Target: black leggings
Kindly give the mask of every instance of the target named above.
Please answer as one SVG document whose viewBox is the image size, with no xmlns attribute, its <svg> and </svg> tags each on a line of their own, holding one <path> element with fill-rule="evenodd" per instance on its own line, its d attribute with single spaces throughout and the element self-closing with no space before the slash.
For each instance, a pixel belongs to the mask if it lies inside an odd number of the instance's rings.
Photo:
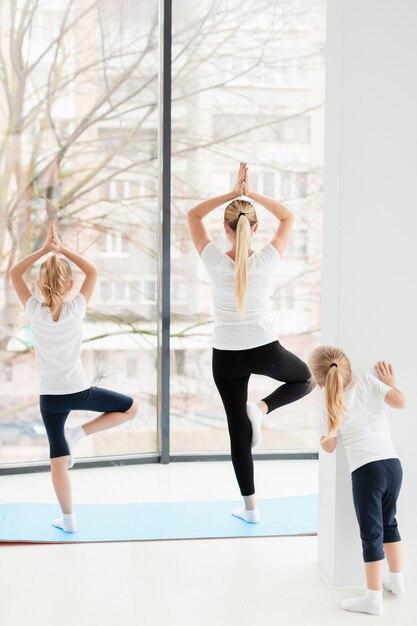
<svg viewBox="0 0 417 626">
<path fill-rule="evenodd" d="M 71 410 L 81 410 L 94 411 L 102 413 L 115 412 L 125 412 L 129 410 L 133 403 L 133 398 L 123 394 L 103 388 L 93 386 L 82 391 L 70 394 L 54 395 L 40 395 L 40 410 L 47 434 L 50 448 L 50 458 L 55 458 L 69 455 L 68 445 L 65 438 L 64 431 L 66 420 Z"/>
<path fill-rule="evenodd" d="M 282 347 L 278 340 L 268 344 L 251 349 L 241 350 L 222 350 L 213 348 L 213 358 L 212 363 L 214 380 L 221 397 L 226 413 L 231 444 L 231 456 L 236 476 L 242 495 L 252 495 L 255 491 L 253 473 L 253 462 L 251 449 L 252 435 L 252 427 L 246 411 L 248 382 L 251 374 L 265 375 L 285 383 L 263 399 L 268 407 L 268 413 L 284 405 L 294 402 L 310 392 L 310 373 L 306 364 L 296 356 Z"/>
</svg>

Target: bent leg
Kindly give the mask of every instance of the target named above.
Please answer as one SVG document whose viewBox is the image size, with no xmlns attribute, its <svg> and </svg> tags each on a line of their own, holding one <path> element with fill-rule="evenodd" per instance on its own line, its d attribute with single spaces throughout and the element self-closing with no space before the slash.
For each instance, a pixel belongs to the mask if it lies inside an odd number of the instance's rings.
<svg viewBox="0 0 417 626">
<path fill-rule="evenodd" d="M 79 408 L 93 411 L 102 412 L 102 414 L 81 426 L 85 433 L 89 435 L 109 429 L 122 424 L 134 418 L 138 411 L 139 405 L 132 397 L 106 389 L 97 387 L 91 387 L 88 392 L 86 397 Z"/>
<path fill-rule="evenodd" d="M 253 362 L 252 373 L 257 374 L 264 375 L 283 382 L 278 388 L 262 400 L 268 408 L 268 413 L 280 407 L 293 402 L 307 395 L 312 389 L 310 382 L 311 375 L 307 365 L 298 357 L 286 349 L 277 341 L 253 350 Z"/>
</svg>

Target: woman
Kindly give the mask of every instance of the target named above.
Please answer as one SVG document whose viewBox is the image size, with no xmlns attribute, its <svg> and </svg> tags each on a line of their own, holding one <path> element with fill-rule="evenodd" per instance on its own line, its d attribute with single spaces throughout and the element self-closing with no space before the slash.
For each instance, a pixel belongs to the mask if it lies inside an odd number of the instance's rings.
<svg viewBox="0 0 417 626">
<path fill-rule="evenodd" d="M 247 164 L 241 162 L 235 187 L 232 192 L 205 201 L 188 211 L 188 222 L 192 240 L 211 278 L 215 320 L 213 343 L 213 376 L 225 409 L 230 437 L 232 460 L 236 476 L 245 505 L 232 513 L 247 522 L 255 523 L 261 520 L 256 502 L 253 472 L 252 448 L 259 444 L 261 437 L 261 422 L 265 414 L 305 396 L 310 390 L 309 382 L 310 374 L 305 363 L 282 346 L 277 339 L 275 327 L 268 310 L 274 272 L 288 243 L 294 220 L 293 214 L 284 206 L 278 202 L 254 192 L 249 185 Z M 258 225 L 255 209 L 250 202 L 238 198 L 244 195 L 264 206 L 280 222 L 269 243 L 255 253 L 251 247 L 253 234 L 257 231 Z M 224 213 L 224 229 L 231 246 L 227 253 L 222 252 L 209 238 L 203 223 L 204 217 L 221 205 L 229 202 Z M 250 374 L 262 374 L 283 382 L 275 391 L 256 403 L 247 403 L 247 390 Z"/>
<path fill-rule="evenodd" d="M 77 444 L 85 436 L 111 428 L 135 417 L 138 410 L 138 404 L 132 397 L 98 387 L 91 387 L 80 359 L 83 319 L 86 313 L 86 306 L 93 293 L 97 276 L 96 267 L 88 260 L 63 246 L 57 234 L 54 222 L 49 225 L 48 237 L 43 247 L 19 261 L 10 271 L 12 283 L 32 325 L 39 382 L 40 409 L 48 437 L 50 450 L 52 482 L 62 511 L 62 517 L 53 521 L 53 525 L 67 532 L 76 532 L 76 521 L 72 503 L 71 488 L 68 471 L 74 464 L 74 451 Z M 32 295 L 23 277 L 24 273 L 38 260 L 50 252 L 54 252 L 41 265 L 37 284 L 42 297 L 42 301 Z M 64 430 L 66 420 L 71 410 L 82 410 L 102 412 L 103 414 L 81 426 Z M 79 293 L 70 300 L 66 299 L 73 285 L 71 268 L 67 260 L 58 255 L 64 256 L 78 266 L 85 276 Z"/>
<path fill-rule="evenodd" d="M 383 609 L 382 599 L 384 557 L 388 557 L 389 579 L 385 585 L 386 589 L 398 596 L 404 592 L 404 583 L 402 571 L 402 544 L 396 519 L 396 506 L 402 483 L 402 466 L 391 440 L 389 424 L 385 412 L 385 404 L 397 409 L 405 407 L 405 395 L 396 387 L 393 369 L 391 365 L 381 361 L 375 367 L 378 378 L 369 374 L 354 376 L 349 359 L 341 349 L 331 346 L 320 346 L 313 351 L 309 360 L 313 379 L 323 390 L 323 409 L 320 427 L 322 448 L 330 454 L 336 449 L 338 432 L 345 448 L 352 480 L 353 499 L 361 536 L 367 585 L 366 594 L 342 601 L 341 606 L 345 610 L 380 615 Z"/>
</svg>

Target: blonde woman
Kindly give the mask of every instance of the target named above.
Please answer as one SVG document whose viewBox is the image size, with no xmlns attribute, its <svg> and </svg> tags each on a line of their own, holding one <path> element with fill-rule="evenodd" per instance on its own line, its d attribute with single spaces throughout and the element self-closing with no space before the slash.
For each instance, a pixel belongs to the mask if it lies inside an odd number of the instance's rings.
<svg viewBox="0 0 417 626">
<path fill-rule="evenodd" d="M 54 221 L 49 227 L 47 240 L 41 249 L 25 257 L 10 269 L 10 275 L 13 285 L 32 325 L 38 374 L 41 413 L 49 440 L 52 482 L 62 511 L 62 517 L 53 521 L 53 525 L 67 532 L 76 532 L 76 520 L 72 505 L 71 486 L 68 471 L 74 464 L 74 451 L 77 444 L 85 436 L 111 428 L 135 417 L 139 406 L 132 397 L 90 385 L 80 359 L 83 321 L 87 304 L 94 290 L 97 274 L 95 266 L 88 260 L 63 246 L 57 234 Z M 66 420 L 71 410 L 97 411 L 103 414 L 83 425 L 64 430 Z M 24 273 L 37 261 L 52 252 L 41 265 L 37 284 L 42 300 L 32 295 L 23 277 Z M 73 286 L 71 267 L 66 259 L 72 261 L 84 274 L 84 279 L 79 293 L 69 300 L 68 295 Z"/>
<path fill-rule="evenodd" d="M 252 449 L 260 443 L 262 418 L 265 414 L 301 398 L 309 392 L 309 370 L 304 362 L 284 348 L 278 341 L 274 324 L 269 312 L 269 305 L 273 276 L 289 240 L 294 218 L 292 213 L 280 203 L 255 192 L 250 188 L 247 165 L 241 162 L 234 190 L 203 202 L 188 212 L 188 223 L 193 242 L 211 279 L 215 319 L 213 343 L 213 376 L 225 409 L 230 437 L 232 462 L 245 506 L 232 513 L 250 524 L 260 520 L 255 495 Z M 254 200 L 271 212 L 279 223 L 269 243 L 255 253 L 252 249 L 252 237 L 259 227 L 256 212 L 251 202 L 239 198 L 243 195 Z M 210 212 L 228 202 L 224 215 L 224 229 L 231 247 L 225 254 L 209 239 L 203 220 Z M 247 389 L 251 374 L 261 374 L 285 383 L 257 403 L 247 403 Z"/>
<path fill-rule="evenodd" d="M 322 448 L 330 453 L 336 449 L 338 432 L 345 448 L 352 479 L 353 499 L 361 536 L 367 584 L 366 595 L 344 600 L 341 605 L 345 610 L 375 614 L 382 614 L 383 565 L 385 552 L 389 567 L 389 580 L 384 586 L 395 595 L 400 595 L 404 590 L 402 570 L 402 545 L 396 519 L 396 504 L 402 481 L 402 466 L 390 438 L 390 430 L 384 407 L 385 403 L 394 408 L 403 408 L 405 404 L 404 394 L 396 388 L 393 367 L 381 360 L 376 366 L 377 378 L 369 374 L 354 377 L 348 357 L 337 347 L 321 346 L 312 352 L 309 361 L 313 379 L 323 390 L 323 413 L 320 427 Z"/>
</svg>

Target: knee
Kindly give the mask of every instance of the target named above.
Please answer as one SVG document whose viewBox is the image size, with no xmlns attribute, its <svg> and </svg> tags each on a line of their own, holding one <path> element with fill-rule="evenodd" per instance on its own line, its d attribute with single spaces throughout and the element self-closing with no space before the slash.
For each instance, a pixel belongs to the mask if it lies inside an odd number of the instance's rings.
<svg viewBox="0 0 417 626">
<path fill-rule="evenodd" d="M 50 459 L 51 465 L 51 469 L 53 470 L 57 470 L 68 469 L 68 459 L 69 455 L 67 454 L 55 457 L 51 457 Z"/>
<path fill-rule="evenodd" d="M 130 408 L 126 411 L 126 416 L 127 414 L 128 418 L 132 420 L 137 414 L 139 409 L 139 403 L 135 400 L 134 400 Z"/>
</svg>

